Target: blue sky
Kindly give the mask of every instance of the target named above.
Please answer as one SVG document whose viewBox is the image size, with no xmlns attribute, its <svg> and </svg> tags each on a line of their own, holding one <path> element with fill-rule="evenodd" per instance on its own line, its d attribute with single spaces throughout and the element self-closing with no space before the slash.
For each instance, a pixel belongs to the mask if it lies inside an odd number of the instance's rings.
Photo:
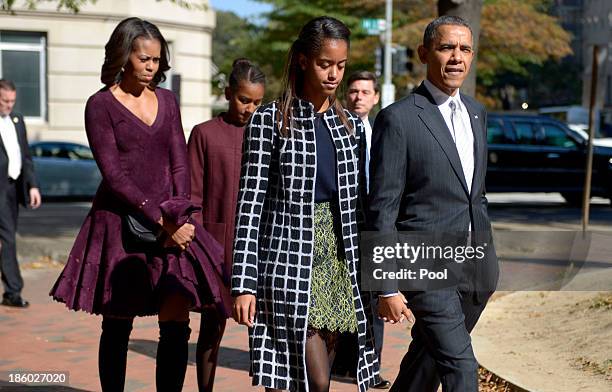
<svg viewBox="0 0 612 392">
<path fill-rule="evenodd" d="M 215 10 L 232 11 L 238 15 L 242 17 L 255 17 L 263 12 L 267 12 L 272 8 L 269 4 L 265 4 L 252 0 L 210 0 L 210 4 Z"/>
</svg>

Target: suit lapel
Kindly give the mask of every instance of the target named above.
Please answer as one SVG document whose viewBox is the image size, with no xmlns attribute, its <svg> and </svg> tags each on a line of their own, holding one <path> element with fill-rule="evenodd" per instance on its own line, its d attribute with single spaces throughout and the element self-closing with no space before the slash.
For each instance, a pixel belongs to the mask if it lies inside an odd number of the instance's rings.
<svg viewBox="0 0 612 392">
<path fill-rule="evenodd" d="M 483 162 L 483 156 L 481 153 L 485 145 L 484 134 L 482 127 L 482 120 L 469 99 L 462 98 L 462 101 L 466 107 L 469 114 L 471 126 L 474 138 L 474 172 L 472 185 L 471 189 L 474 190 L 478 189 L 481 184 L 481 180 L 485 177 L 482 171 L 484 167 Z"/>
<path fill-rule="evenodd" d="M 0 152 L 4 154 L 4 155 L 8 160 L 8 154 L 5 147 L 2 137 L 0 137 Z M 12 112 L 9 116 L 12 122 L 13 115 L 14 116 Z M 0 124 L 1 127 L 4 128 L 4 124 Z"/>
<path fill-rule="evenodd" d="M 419 114 L 419 117 L 439 144 L 443 150 L 462 186 L 468 196 L 469 192 L 455 143 L 438 107 L 433 103 L 433 99 L 422 83 L 415 92 L 415 104 L 423 109 Z"/>
<path fill-rule="evenodd" d="M 22 155 L 22 160 L 23 158 L 24 149 L 27 148 L 27 142 L 25 133 L 23 129 L 23 121 L 20 117 L 13 113 L 11 113 L 10 117 L 13 122 L 15 130 Z M 18 119 L 18 122 L 15 122 L 14 119 Z"/>
</svg>

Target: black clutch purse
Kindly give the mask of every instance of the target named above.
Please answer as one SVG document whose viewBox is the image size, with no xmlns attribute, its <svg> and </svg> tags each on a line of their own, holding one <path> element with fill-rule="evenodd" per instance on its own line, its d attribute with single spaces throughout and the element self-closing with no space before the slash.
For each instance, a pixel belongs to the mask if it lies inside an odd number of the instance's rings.
<svg viewBox="0 0 612 392">
<path fill-rule="evenodd" d="M 132 245 L 143 245 L 156 243 L 162 232 L 161 228 L 156 224 L 150 222 L 141 214 L 128 214 L 123 216 L 125 231 L 125 240 Z"/>
</svg>

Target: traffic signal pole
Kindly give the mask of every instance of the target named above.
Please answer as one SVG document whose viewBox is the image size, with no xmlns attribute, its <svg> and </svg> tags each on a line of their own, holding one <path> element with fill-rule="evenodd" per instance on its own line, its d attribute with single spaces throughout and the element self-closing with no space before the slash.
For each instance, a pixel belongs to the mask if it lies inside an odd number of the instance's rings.
<svg viewBox="0 0 612 392">
<path fill-rule="evenodd" d="M 386 18 L 385 39 L 384 62 L 384 82 L 382 88 L 381 106 L 383 108 L 393 103 L 395 99 L 395 87 L 392 82 L 392 29 L 392 0 L 386 0 Z"/>
<path fill-rule="evenodd" d="M 589 134 L 587 152 L 587 158 L 585 174 L 585 179 L 583 193 L 582 218 L 582 225 L 583 233 L 587 231 L 589 223 L 591 188 L 592 172 L 593 150 L 593 143 L 595 134 L 596 114 L 595 108 L 596 104 L 599 58 L 599 46 L 594 44 L 593 51 L 591 78 L 590 103 L 589 110 Z"/>
</svg>

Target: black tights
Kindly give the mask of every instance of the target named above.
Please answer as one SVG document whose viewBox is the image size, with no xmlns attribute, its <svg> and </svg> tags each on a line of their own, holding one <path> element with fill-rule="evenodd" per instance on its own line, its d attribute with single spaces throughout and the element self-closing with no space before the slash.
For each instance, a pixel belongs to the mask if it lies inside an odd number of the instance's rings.
<svg viewBox="0 0 612 392">
<path fill-rule="evenodd" d="M 156 382 L 158 391 L 168 392 L 181 391 L 183 386 L 188 357 L 188 342 L 190 334 L 189 321 L 159 321 L 160 335 L 156 359 Z M 99 372 L 102 392 L 120 392 L 124 390 L 128 345 L 133 319 L 121 319 L 104 317 L 102 323 L 102 331 L 99 350 Z"/>
<path fill-rule="evenodd" d="M 328 392 L 330 387 L 330 376 L 331 368 L 335 355 L 336 344 L 338 336 L 338 332 L 330 332 L 326 330 L 314 330 L 309 328 L 307 334 L 306 349 L 306 365 L 309 389 L 312 392 Z M 270 388 L 266 388 L 266 392 L 280 392 L 281 390 Z"/>
<path fill-rule="evenodd" d="M 201 317 L 200 330 L 198 338 L 196 354 L 197 372 L 198 388 L 199 392 L 213 392 L 214 381 L 220 345 L 226 324 L 225 318 L 220 316 L 216 308 L 211 308 L 203 311 Z"/>
</svg>

